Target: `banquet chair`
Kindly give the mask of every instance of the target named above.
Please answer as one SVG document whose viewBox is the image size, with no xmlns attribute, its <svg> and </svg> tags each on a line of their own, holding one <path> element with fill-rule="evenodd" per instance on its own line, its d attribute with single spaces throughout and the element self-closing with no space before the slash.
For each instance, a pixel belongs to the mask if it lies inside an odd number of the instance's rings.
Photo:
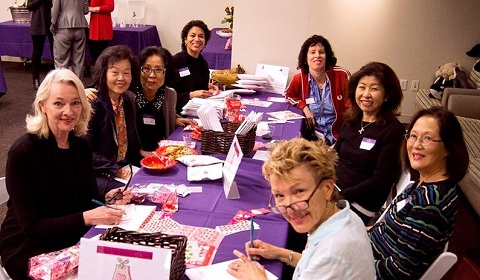
<svg viewBox="0 0 480 280">
<path fill-rule="evenodd" d="M 412 185 L 414 181 L 411 181 L 411 176 L 409 172 L 404 170 L 401 174 L 395 186 L 393 186 L 391 192 L 388 196 L 386 201 L 383 207 L 382 208 L 384 209 L 381 214 L 373 223 L 375 223 L 382 222 L 391 202 L 400 194 L 402 193 L 404 189 Z"/>
<path fill-rule="evenodd" d="M 1 177 L 0 180 L 0 204 L 2 204 L 6 202 L 9 198 L 9 196 L 6 190 L 6 188 L 5 177 Z"/>
<path fill-rule="evenodd" d="M 450 269 L 457 261 L 457 256 L 453 253 L 447 251 L 448 245 L 448 241 L 445 246 L 444 252 L 441 253 L 437 258 L 429 267 L 419 280 L 437 280 L 442 278 Z"/>
<path fill-rule="evenodd" d="M 1 261 L 1 257 L 0 259 L 0 280 L 11 280 L 11 279 L 6 271 L 3 266 Z"/>
</svg>

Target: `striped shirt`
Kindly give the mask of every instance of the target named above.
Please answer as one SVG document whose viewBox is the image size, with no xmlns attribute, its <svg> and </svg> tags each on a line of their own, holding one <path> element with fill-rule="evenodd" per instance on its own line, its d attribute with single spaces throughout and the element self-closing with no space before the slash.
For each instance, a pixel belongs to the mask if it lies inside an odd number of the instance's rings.
<svg viewBox="0 0 480 280">
<path fill-rule="evenodd" d="M 369 231 L 370 239 L 374 256 L 377 279 L 390 279 L 419 278 L 436 258 L 443 252 L 445 245 L 452 233 L 457 210 L 458 194 L 457 186 L 447 180 L 433 183 L 414 183 L 412 187 L 405 190 L 393 201 L 385 216 L 385 221 L 377 224 Z"/>
</svg>

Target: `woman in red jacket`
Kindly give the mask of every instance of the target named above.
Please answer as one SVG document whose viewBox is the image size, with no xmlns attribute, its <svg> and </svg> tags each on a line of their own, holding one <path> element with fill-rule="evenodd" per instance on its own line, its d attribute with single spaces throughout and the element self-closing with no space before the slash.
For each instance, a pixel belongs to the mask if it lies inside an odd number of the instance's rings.
<svg viewBox="0 0 480 280">
<path fill-rule="evenodd" d="M 93 66 L 100 54 L 108 45 L 113 38 L 113 25 L 111 15 L 114 9 L 114 0 L 91 0 L 90 3 L 89 11 L 91 14 L 90 18 L 89 35 L 89 48 Z"/>
<path fill-rule="evenodd" d="M 334 144 L 337 138 L 343 123 L 343 114 L 349 106 L 349 102 L 346 93 L 346 85 L 350 75 L 349 71 L 342 67 L 336 65 L 337 60 L 330 44 L 323 36 L 313 35 L 304 42 L 299 53 L 297 69 L 302 71 L 294 76 L 286 90 L 286 98 L 288 102 L 302 110 L 305 116 L 305 120 L 302 130 L 302 135 L 308 139 L 316 139 L 319 132 L 323 136 L 328 144 Z"/>
</svg>

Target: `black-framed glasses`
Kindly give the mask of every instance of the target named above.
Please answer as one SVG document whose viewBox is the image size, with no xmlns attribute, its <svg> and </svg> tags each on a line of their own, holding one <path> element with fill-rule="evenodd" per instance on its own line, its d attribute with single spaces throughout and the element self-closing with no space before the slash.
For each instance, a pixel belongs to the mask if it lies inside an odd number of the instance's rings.
<svg viewBox="0 0 480 280">
<path fill-rule="evenodd" d="M 122 199 L 123 197 L 123 193 L 129 186 L 131 180 L 133 176 L 133 172 L 132 165 L 130 164 L 128 164 L 130 171 L 130 175 L 126 185 L 125 185 L 123 189 L 118 189 L 114 194 L 114 195 L 105 199 L 106 204 L 115 204 L 115 202 Z M 108 183 L 107 186 L 108 187 Z M 106 189 L 108 190 L 108 188 Z"/>
<path fill-rule="evenodd" d="M 417 140 L 421 142 L 419 143 L 423 145 L 422 146 L 426 147 L 432 144 L 433 143 L 444 142 L 440 139 L 433 139 L 433 137 L 426 135 L 420 138 L 417 134 L 413 133 L 406 133 L 405 135 L 405 139 L 413 144 L 417 142 Z"/>
<path fill-rule="evenodd" d="M 155 75 L 159 75 L 162 74 L 162 75 L 166 73 L 166 69 L 164 68 L 154 68 L 147 66 L 142 66 L 141 69 L 142 72 L 146 74 L 149 74 L 153 72 Z"/>
<path fill-rule="evenodd" d="M 305 210 L 309 208 L 309 203 L 314 194 L 321 184 L 325 179 L 328 179 L 328 177 L 324 177 L 318 183 L 313 191 L 307 199 L 295 202 L 288 205 L 275 205 L 274 207 L 272 202 L 273 194 L 271 194 L 268 207 L 273 213 L 279 214 L 283 214 L 287 212 L 287 208 L 289 208 L 293 210 L 294 211 L 300 211 Z"/>
</svg>

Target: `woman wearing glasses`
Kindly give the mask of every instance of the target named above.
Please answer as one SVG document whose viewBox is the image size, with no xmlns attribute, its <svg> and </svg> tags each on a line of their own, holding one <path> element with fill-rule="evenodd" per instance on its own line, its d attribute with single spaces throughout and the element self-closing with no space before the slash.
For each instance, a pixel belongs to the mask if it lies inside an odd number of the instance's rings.
<svg viewBox="0 0 480 280">
<path fill-rule="evenodd" d="M 458 190 L 457 183 L 465 176 L 469 162 L 469 157 L 464 141 L 461 127 L 457 119 L 452 113 L 437 107 L 418 112 L 413 119 L 406 135 L 406 144 L 402 149 L 402 159 L 414 178 L 418 178 L 412 186 L 406 189 L 394 199 L 388 208 L 384 220 L 376 223 L 369 231 L 375 262 L 376 274 L 379 279 L 418 279 L 445 248 L 447 242 L 452 233 L 457 210 L 458 196 Z"/>
<path fill-rule="evenodd" d="M 175 130 L 176 126 L 192 125 L 197 124 L 192 120 L 183 118 L 176 113 L 177 94 L 175 90 L 165 86 L 174 80 L 175 72 L 172 56 L 167 49 L 153 46 L 142 49 L 139 57 L 139 61 L 141 66 L 140 81 L 140 85 L 133 89 L 136 98 L 137 118 L 137 127 L 142 146 L 142 154 L 145 156 L 150 152 L 156 149 L 160 140 L 165 139 Z"/>
<path fill-rule="evenodd" d="M 138 62 L 130 48 L 126 46 L 119 45 L 110 47 L 104 50 L 95 63 L 93 75 L 93 81 L 98 87 L 98 98 L 92 103 L 93 113 L 92 118 L 89 123 L 87 138 L 93 150 L 93 165 L 97 175 L 97 185 L 100 194 L 104 194 L 112 188 L 118 187 L 124 184 L 113 180 L 114 176 L 126 179 L 130 178 L 131 174 L 130 169 L 121 167 L 131 164 L 139 166 L 141 157 L 140 150 L 141 146 L 136 127 L 135 110 L 135 96 L 129 89 L 132 83 L 132 77 L 138 77 Z"/>
<path fill-rule="evenodd" d="M 404 125 L 396 118 L 400 107 L 403 96 L 399 81 L 395 73 L 388 65 L 378 62 L 370 62 L 353 74 L 347 85 L 347 94 L 351 104 L 344 117 L 344 122 L 335 148 L 339 156 L 339 162 L 337 166 L 337 185 L 341 191 L 341 195 L 351 203 L 352 208 L 362 219 L 366 226 L 384 204 L 393 185 L 397 180 L 401 172 L 401 164 L 399 152 L 405 131 Z"/>
<path fill-rule="evenodd" d="M 175 108 L 177 100 L 177 95 L 175 89 L 165 86 L 174 80 L 175 74 L 175 69 L 173 63 L 172 56 L 168 50 L 164 48 L 154 46 L 150 46 L 142 50 L 139 56 L 140 68 L 140 85 L 134 86 L 133 91 L 135 96 L 136 110 L 136 124 L 141 144 L 141 155 L 147 156 L 158 147 L 158 142 L 166 138 L 175 130 L 176 126 L 196 125 L 196 122 L 190 119 L 184 118 L 177 114 Z M 96 100 L 98 91 L 94 89 L 87 89 L 87 98 L 92 101 Z"/>
<path fill-rule="evenodd" d="M 16 140 L 9 150 L 6 168 L 6 185 L 9 195 L 8 210 L 0 230 L 0 251 L 2 264 L 12 279 L 28 279 L 28 259 L 36 255 L 62 249 L 76 244 L 92 225 L 117 223 L 121 220 L 124 210 L 95 206 L 91 199 L 103 200 L 103 196 L 98 196 L 92 162 L 92 154 L 88 144 L 83 137 L 86 133 L 91 110 L 90 106 L 85 96 L 82 82 L 74 73 L 66 69 L 58 69 L 50 72 L 39 87 L 33 106 L 34 113 L 27 116 L 26 120 L 28 133 Z M 116 204 L 125 204 L 129 202 L 131 195 L 128 190 Z M 112 190 L 109 196 L 118 190 Z"/>
<path fill-rule="evenodd" d="M 290 141 L 282 142 L 271 150 L 271 157 L 264 163 L 262 171 L 271 186 L 270 208 L 272 212 L 282 214 L 297 232 L 309 234 L 307 246 L 303 253 L 299 253 L 272 245 L 260 240 L 254 240 L 252 249 L 250 243 L 246 243 L 246 253 L 254 260 L 258 260 L 262 257 L 268 259 L 276 259 L 296 268 L 292 279 L 374 279 L 375 274 L 369 241 L 363 224 L 360 218 L 350 210 L 349 203 L 345 200 L 339 200 L 339 194 L 334 185 L 335 179 L 335 166 L 337 159 L 336 153 L 325 144 L 320 142 L 312 142 L 299 138 Z M 251 261 L 245 255 L 234 249 L 234 254 L 240 258 L 229 265 L 228 272 L 239 279 L 266 279 L 264 268 Z"/>
</svg>

